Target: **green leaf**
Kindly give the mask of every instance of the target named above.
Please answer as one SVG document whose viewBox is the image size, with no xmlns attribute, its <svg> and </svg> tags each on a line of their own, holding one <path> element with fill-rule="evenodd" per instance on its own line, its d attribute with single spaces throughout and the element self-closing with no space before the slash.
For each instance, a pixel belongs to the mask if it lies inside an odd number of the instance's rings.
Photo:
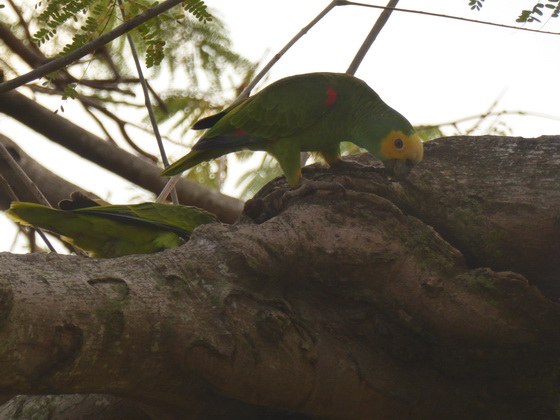
<svg viewBox="0 0 560 420">
<path fill-rule="evenodd" d="M 469 0 L 469 5 L 471 9 L 471 10 L 475 10 L 479 11 L 482 7 L 482 2 L 485 0 Z"/>
<path fill-rule="evenodd" d="M 183 3 L 183 7 L 186 11 L 190 13 L 201 22 L 205 23 L 211 21 L 214 17 L 208 12 L 207 7 L 202 0 L 189 0 L 184 2 Z"/>
</svg>

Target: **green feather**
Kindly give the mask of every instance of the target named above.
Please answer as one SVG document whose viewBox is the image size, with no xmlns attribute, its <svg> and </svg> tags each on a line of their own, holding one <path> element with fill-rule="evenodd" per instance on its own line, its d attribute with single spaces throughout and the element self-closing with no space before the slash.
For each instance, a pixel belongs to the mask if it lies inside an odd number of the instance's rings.
<svg viewBox="0 0 560 420">
<path fill-rule="evenodd" d="M 90 253 L 93 258 L 111 258 L 125 255 L 151 253 L 178 246 L 189 238 L 191 232 L 199 225 L 218 221 L 214 215 L 196 207 L 170 205 L 155 203 L 145 203 L 134 205 L 116 205 L 81 207 L 65 210 L 59 210 L 32 203 L 14 202 L 6 213 L 11 219 L 24 225 L 36 227 L 60 235 L 68 242 Z M 72 207 L 66 204 L 65 208 Z"/>
<path fill-rule="evenodd" d="M 295 186 L 300 182 L 301 174 L 299 153 L 305 151 L 322 151 L 329 164 L 340 158 L 336 151 L 340 142 L 351 141 L 364 148 L 383 161 L 399 159 L 410 163 L 410 167 L 422 159 L 422 145 L 409 122 L 401 115 L 384 103 L 374 91 L 362 81 L 348 74 L 332 73 L 311 73 L 286 78 L 272 84 L 243 102 L 220 113 L 202 120 L 195 124 L 194 129 L 210 127 L 188 154 L 164 170 L 162 175 L 175 175 L 204 161 L 244 149 L 265 151 L 273 155 L 279 162 L 291 185 Z M 406 150 L 392 150 L 395 134 L 404 140 Z"/>
</svg>

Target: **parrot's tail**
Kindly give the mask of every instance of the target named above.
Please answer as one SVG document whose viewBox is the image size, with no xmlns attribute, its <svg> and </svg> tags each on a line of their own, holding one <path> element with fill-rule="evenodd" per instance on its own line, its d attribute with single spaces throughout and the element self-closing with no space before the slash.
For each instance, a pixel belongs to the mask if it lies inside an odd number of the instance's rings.
<svg viewBox="0 0 560 420">
<path fill-rule="evenodd" d="M 211 160 L 221 156 L 229 152 L 228 150 L 193 150 L 186 155 L 163 170 L 162 175 L 165 176 L 171 176 L 176 175 L 189 169 L 205 161 Z"/>
<path fill-rule="evenodd" d="M 221 118 L 227 114 L 227 111 L 223 111 L 221 112 L 202 119 L 196 122 L 191 128 L 191 129 L 196 130 L 200 130 L 210 128 L 214 126 Z"/>
<path fill-rule="evenodd" d="M 26 226 L 32 226 L 58 233 L 60 230 L 60 226 L 64 224 L 69 217 L 64 217 L 66 216 L 65 212 L 34 203 L 13 202 L 10 208 L 5 212 L 10 219 Z"/>
</svg>

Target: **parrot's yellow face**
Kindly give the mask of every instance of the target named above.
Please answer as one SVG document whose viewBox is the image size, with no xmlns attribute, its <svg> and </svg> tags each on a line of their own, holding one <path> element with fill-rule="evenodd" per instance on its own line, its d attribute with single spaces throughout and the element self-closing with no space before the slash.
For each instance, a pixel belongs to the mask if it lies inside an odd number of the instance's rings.
<svg viewBox="0 0 560 420">
<path fill-rule="evenodd" d="M 400 131 L 391 131 L 381 142 L 380 154 L 382 158 L 385 167 L 387 171 L 398 179 L 404 179 L 408 174 L 414 165 L 420 162 L 423 158 L 423 145 L 418 135 L 414 133 L 407 135 Z"/>
</svg>

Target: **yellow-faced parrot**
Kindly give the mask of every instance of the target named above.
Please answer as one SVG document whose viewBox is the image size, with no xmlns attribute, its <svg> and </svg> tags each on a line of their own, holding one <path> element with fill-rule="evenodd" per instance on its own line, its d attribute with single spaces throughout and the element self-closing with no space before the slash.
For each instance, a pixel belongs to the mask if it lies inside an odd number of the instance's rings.
<svg viewBox="0 0 560 420">
<path fill-rule="evenodd" d="M 193 129 L 208 129 L 188 154 L 164 170 L 163 175 L 175 175 L 205 161 L 244 149 L 266 151 L 277 159 L 290 185 L 297 186 L 301 179 L 300 151 L 319 151 L 330 165 L 340 160 L 340 141 L 350 141 L 367 150 L 383 162 L 387 171 L 398 179 L 406 177 L 413 166 L 423 159 L 423 145 L 410 123 L 400 114 L 383 102 L 380 98 L 365 82 L 351 75 L 339 73 L 311 73 L 288 77 L 275 82 L 244 101 L 217 114 L 203 119 L 194 124 Z"/>
</svg>

